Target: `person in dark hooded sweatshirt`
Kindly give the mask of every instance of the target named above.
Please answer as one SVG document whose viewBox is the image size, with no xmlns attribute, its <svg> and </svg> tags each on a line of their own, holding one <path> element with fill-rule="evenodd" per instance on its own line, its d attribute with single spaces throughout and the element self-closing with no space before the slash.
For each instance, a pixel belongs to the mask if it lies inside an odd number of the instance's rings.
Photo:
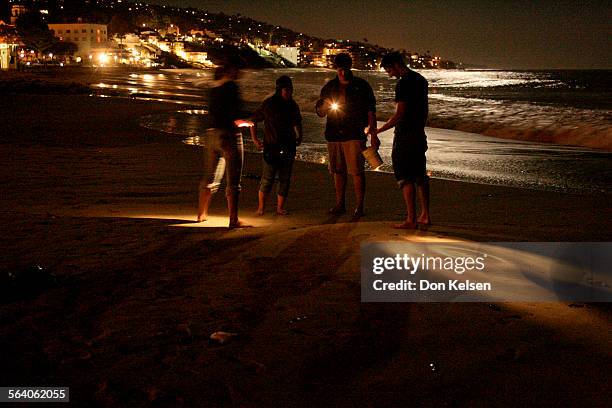
<svg viewBox="0 0 612 408">
<path fill-rule="evenodd" d="M 291 79 L 285 75 L 276 79 L 276 91 L 274 95 L 266 99 L 255 112 L 252 119 L 255 125 L 251 128 L 251 134 L 253 141 L 258 148 L 263 151 L 263 167 L 258 196 L 258 204 L 257 215 L 264 215 L 266 200 L 273 186 L 276 176 L 278 179 L 276 214 L 281 215 L 287 215 L 285 205 L 289 190 L 293 165 L 296 153 L 296 147 L 301 144 L 303 134 L 302 127 L 302 119 L 299 107 L 292 97 L 293 91 L 293 85 Z M 258 138 L 257 133 L 256 122 L 264 121 L 264 135 L 263 142 Z"/>
</svg>

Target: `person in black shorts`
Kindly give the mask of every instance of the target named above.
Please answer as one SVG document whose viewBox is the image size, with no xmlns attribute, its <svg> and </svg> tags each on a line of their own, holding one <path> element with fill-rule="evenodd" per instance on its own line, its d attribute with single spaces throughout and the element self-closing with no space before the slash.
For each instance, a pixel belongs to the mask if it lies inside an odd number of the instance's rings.
<svg viewBox="0 0 612 408">
<path fill-rule="evenodd" d="M 431 224 L 429 210 L 429 179 L 426 173 L 426 158 L 425 153 L 428 149 L 426 135 L 424 130 L 428 114 L 428 82 L 423 76 L 407 67 L 402 56 L 398 51 L 383 56 L 381 65 L 390 77 L 399 77 L 395 90 L 396 111 L 394 115 L 382 126 L 376 132 L 381 133 L 395 126 L 392 155 L 392 161 L 395 177 L 399 186 L 402 190 L 407 210 L 406 220 L 394 227 L 403 229 L 426 228 Z M 415 203 L 415 190 L 420 210 L 418 218 L 416 218 Z"/>
</svg>

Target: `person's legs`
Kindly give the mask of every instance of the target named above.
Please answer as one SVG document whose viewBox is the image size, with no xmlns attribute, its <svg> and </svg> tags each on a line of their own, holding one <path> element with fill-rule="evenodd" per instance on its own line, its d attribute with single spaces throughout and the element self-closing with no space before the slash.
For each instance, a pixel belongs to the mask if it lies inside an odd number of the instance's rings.
<svg viewBox="0 0 612 408">
<path fill-rule="evenodd" d="M 399 224 L 394 225 L 394 228 L 405 229 L 416 229 L 415 214 L 415 188 L 413 182 L 405 182 L 402 187 L 402 192 L 406 207 L 406 218 L 404 222 Z"/>
<path fill-rule="evenodd" d="M 275 176 L 276 170 L 275 166 L 270 165 L 264 161 L 263 164 L 262 174 L 258 196 L 258 208 L 256 214 L 262 216 L 265 212 L 265 203 L 273 185 Z"/>
<path fill-rule="evenodd" d="M 342 148 L 342 142 L 328 142 L 329 165 L 329 169 L 333 176 L 334 180 L 335 193 L 336 203 L 334 207 L 329 210 L 329 213 L 333 215 L 338 215 L 342 214 L 346 211 L 345 206 L 345 194 L 347 178 L 346 169 L 346 163 Z"/>
<path fill-rule="evenodd" d="M 421 225 L 428 226 L 431 224 L 429 209 L 430 190 L 429 185 L 429 177 L 425 176 L 423 181 L 421 184 L 417 184 L 417 196 L 420 212 L 417 223 Z"/>
<path fill-rule="evenodd" d="M 258 207 L 255 214 L 259 216 L 263 216 L 265 213 L 265 202 L 266 204 L 268 194 L 260 190 L 258 192 Z"/>
<path fill-rule="evenodd" d="M 206 220 L 208 216 L 208 212 L 212 196 L 218 189 L 225 170 L 226 164 L 225 159 L 221 157 L 220 144 L 220 140 L 221 134 L 219 130 L 215 129 L 210 129 L 207 134 L 208 145 L 204 152 L 205 156 L 205 173 L 201 180 L 199 188 L 199 202 L 198 207 L 197 222 L 202 222 Z"/>
<path fill-rule="evenodd" d="M 416 145 L 408 138 L 402 138 L 398 139 L 396 135 L 394 141 L 392 155 L 392 160 L 395 177 L 402 191 L 404 200 L 406 205 L 406 218 L 404 222 L 395 226 L 397 228 L 415 229 L 417 224 L 427 226 L 430 224 L 429 206 L 429 179 L 426 173 L 426 155 L 425 157 L 426 146 Z M 419 217 L 416 217 L 415 204 L 415 199 L 418 200 L 420 210 Z"/>
<path fill-rule="evenodd" d="M 334 173 L 334 179 L 335 193 L 336 203 L 334 207 L 328 211 L 333 215 L 338 215 L 342 214 L 346 211 L 345 202 L 345 195 L 347 179 L 347 175 L 340 173 Z"/>
<path fill-rule="evenodd" d="M 199 202 L 198 209 L 197 222 L 202 222 L 207 220 L 210 203 L 212 195 L 212 190 L 208 188 L 204 187 L 205 188 L 200 188 L 199 195 Z"/>
<path fill-rule="evenodd" d="M 362 173 L 358 175 L 353 175 L 353 181 L 355 193 L 356 202 L 356 206 L 354 212 L 353 217 L 359 218 L 365 215 L 364 210 L 365 186 L 365 175 L 366 174 Z"/>
<path fill-rule="evenodd" d="M 352 177 L 356 204 L 353 216 L 353 219 L 357 219 L 365 215 L 364 212 L 364 203 L 366 187 L 365 176 L 365 161 L 362 152 L 365 148 L 365 142 L 357 140 L 342 142 L 344 156 L 346 157 L 347 171 Z"/>
<path fill-rule="evenodd" d="M 241 222 L 238 217 L 239 200 L 241 175 L 244 155 L 242 136 L 236 135 L 229 135 L 223 141 L 222 145 L 224 158 L 226 159 L 227 165 L 226 173 L 227 187 L 226 193 L 229 213 L 229 227 L 234 228 L 247 227 L 248 225 Z"/>
<path fill-rule="evenodd" d="M 276 211 L 277 215 L 286 215 L 289 213 L 288 212 L 285 207 L 286 200 L 286 196 L 277 195 L 277 209 Z"/>
<path fill-rule="evenodd" d="M 287 196 L 289 191 L 293 165 L 294 159 L 288 160 L 283 160 L 280 165 L 278 173 L 279 183 L 277 193 L 277 209 L 276 211 L 278 215 L 286 215 L 287 213 L 285 206 Z"/>
</svg>

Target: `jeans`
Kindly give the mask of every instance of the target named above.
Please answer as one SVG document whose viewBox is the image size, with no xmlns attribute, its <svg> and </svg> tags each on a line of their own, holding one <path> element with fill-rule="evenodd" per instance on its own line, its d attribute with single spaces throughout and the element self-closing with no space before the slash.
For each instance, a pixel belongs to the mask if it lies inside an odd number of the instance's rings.
<svg viewBox="0 0 612 408">
<path fill-rule="evenodd" d="M 279 163 L 274 165 L 269 164 L 263 160 L 263 168 L 259 191 L 265 193 L 269 193 L 271 190 L 275 180 L 275 176 L 278 175 L 278 181 L 279 181 L 277 193 L 280 196 L 287 197 L 289 192 L 290 182 L 294 160 L 293 158 L 279 161 Z"/>
<path fill-rule="evenodd" d="M 242 135 L 223 129 L 218 129 L 212 128 L 207 130 L 206 145 L 204 150 L 205 162 L 205 173 L 200 183 L 200 190 L 208 187 L 214 194 L 218 189 L 224 174 L 226 175 L 226 196 L 238 195 L 241 189 L 240 183 L 244 157 L 243 141 Z"/>
</svg>

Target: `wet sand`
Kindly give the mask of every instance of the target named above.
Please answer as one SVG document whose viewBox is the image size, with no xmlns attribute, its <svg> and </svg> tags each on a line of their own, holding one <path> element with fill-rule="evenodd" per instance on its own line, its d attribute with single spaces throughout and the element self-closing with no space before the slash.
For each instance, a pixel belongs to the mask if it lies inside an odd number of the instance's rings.
<svg viewBox="0 0 612 408">
<path fill-rule="evenodd" d="M 574 195 L 437 180 L 432 181 L 432 215 L 435 226 L 428 232 L 397 232 L 389 226 L 402 218 L 402 201 L 390 174 L 368 173 L 367 216 L 358 224 L 325 215 L 333 203 L 333 187 L 324 166 L 297 162 L 287 218 L 274 216 L 253 217 L 261 158 L 247 154 L 241 206 L 243 217 L 258 228 L 228 232 L 223 194 L 214 197 L 211 220 L 202 224 L 193 223 L 202 162 L 200 149 L 138 125 L 141 115 L 174 110 L 177 106 L 138 101 L 77 96 L 20 96 L 1 99 L 0 106 L 12 124 L 3 128 L 0 149 L 2 275 L 40 265 L 57 279 L 42 288 L 5 293 L 0 305 L 0 383 L 7 385 L 70 385 L 71 402 L 78 406 L 221 406 L 446 406 L 534 405 L 605 406 L 611 397 L 608 385 L 610 353 L 610 309 L 605 305 L 556 303 L 450 304 L 360 304 L 359 244 L 367 241 L 459 238 L 478 241 L 610 241 L 612 228 L 609 194 Z M 238 333 L 225 345 L 210 344 L 208 337 L 215 331 Z"/>
</svg>

